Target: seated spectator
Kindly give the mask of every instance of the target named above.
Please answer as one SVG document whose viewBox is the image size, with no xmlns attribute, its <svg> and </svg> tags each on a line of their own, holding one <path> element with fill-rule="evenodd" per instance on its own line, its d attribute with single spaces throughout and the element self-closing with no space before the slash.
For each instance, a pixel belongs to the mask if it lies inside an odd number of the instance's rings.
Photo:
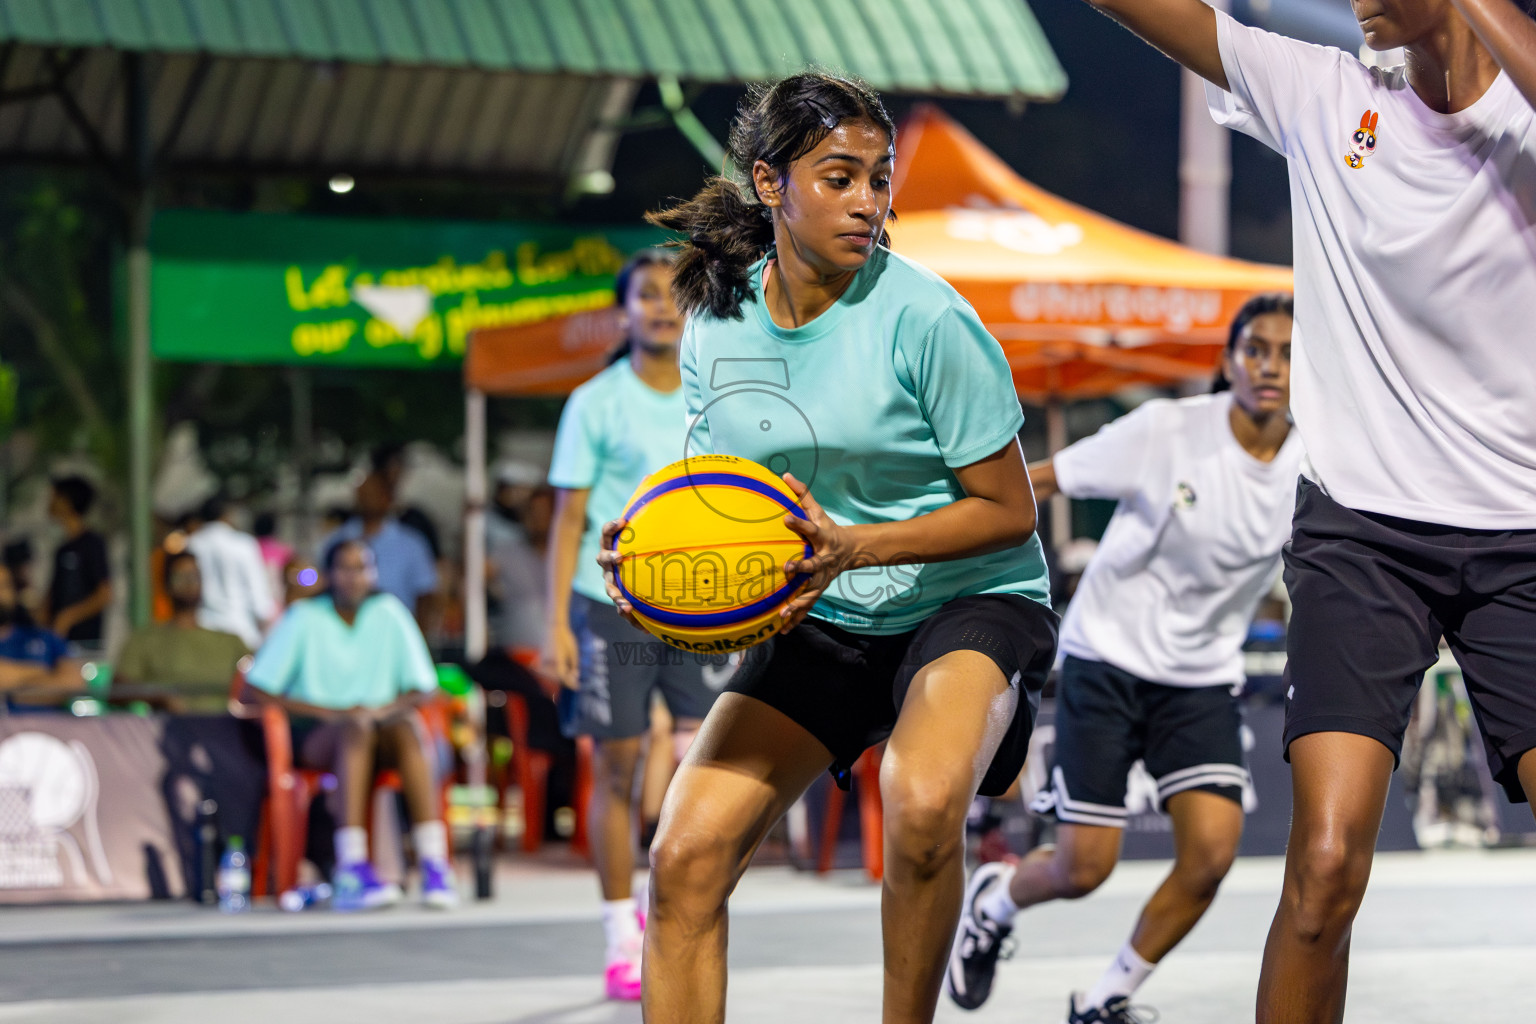
<svg viewBox="0 0 1536 1024">
<path fill-rule="evenodd" d="M 420 532 L 402 524 L 391 512 L 394 496 L 386 477 L 377 472 L 368 474 L 356 490 L 356 514 L 322 544 L 322 554 L 342 540 L 363 540 L 371 550 L 377 567 L 379 589 L 394 596 L 413 613 L 425 632 L 430 632 L 436 619 L 439 578 L 431 548 Z"/>
<path fill-rule="evenodd" d="M 86 518 L 95 502 L 96 490 L 90 482 L 80 476 L 66 476 L 53 480 L 49 513 L 63 528 L 67 539 L 55 550 L 44 624 L 69 642 L 99 648 L 103 640 L 103 613 L 113 599 L 107 548 L 102 536 L 87 526 Z"/>
<path fill-rule="evenodd" d="M 400 888 L 380 882 L 369 860 L 365 822 L 376 768 L 383 764 L 399 770 L 422 877 L 422 900 L 429 906 L 448 907 L 457 902 L 427 737 L 421 734 L 416 708 L 438 689 L 436 672 L 419 629 L 404 606 L 393 596 L 375 589 L 376 575 L 371 548 L 360 540 L 343 540 L 328 549 L 324 566 L 329 587 L 325 594 L 293 603 L 260 649 L 246 677 L 262 699 L 279 703 L 289 712 L 295 734 L 293 746 L 298 763 L 332 772 L 337 776 L 335 905 L 340 909 L 371 909 L 399 901 Z"/>
<path fill-rule="evenodd" d="M 79 662 L 66 657 L 67 643 L 53 632 L 36 626 L 25 609 L 20 606 L 10 568 L 0 563 L 0 691 L 28 690 L 37 691 L 78 689 L 82 684 Z"/>
<path fill-rule="evenodd" d="M 204 503 L 200 515 L 202 525 L 187 539 L 187 549 L 196 557 L 203 580 L 202 600 L 198 618 L 204 628 L 236 634 L 251 648 L 258 646 L 266 629 L 277 617 L 278 608 L 256 538 L 233 525 L 233 509 L 224 498 L 216 496 Z"/>
<path fill-rule="evenodd" d="M 172 609 L 171 620 L 138 628 L 130 636 L 115 665 L 114 686 L 151 686 L 165 693 L 141 697 L 150 704 L 173 713 L 218 712 L 225 708 L 231 679 L 240 660 L 251 653 L 243 639 L 230 633 L 207 629 L 199 625 L 198 614 L 202 599 L 202 579 L 197 559 L 188 551 L 166 555 L 163 578 Z"/>
</svg>

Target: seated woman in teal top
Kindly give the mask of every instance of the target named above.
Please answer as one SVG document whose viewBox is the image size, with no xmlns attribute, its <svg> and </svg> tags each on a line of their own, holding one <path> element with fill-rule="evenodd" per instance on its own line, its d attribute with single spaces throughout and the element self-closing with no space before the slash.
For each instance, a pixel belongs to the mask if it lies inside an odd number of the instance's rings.
<svg viewBox="0 0 1536 1024">
<path fill-rule="evenodd" d="M 652 218 L 686 236 L 674 276 L 680 306 L 692 315 L 681 345 L 682 382 L 690 418 L 689 450 L 748 457 L 784 475 L 810 517 L 785 519 L 812 546 L 813 556 L 786 566 L 812 578 L 785 610 L 785 631 L 748 654 L 710 713 L 670 789 L 652 854 L 652 903 L 644 959 L 645 1013 L 656 1020 L 721 1020 L 724 1016 L 726 901 L 767 830 L 823 770 L 845 774 L 864 749 L 889 739 L 880 776 L 885 808 L 885 1021 L 931 1021 L 962 893 L 965 813 L 976 792 L 1002 793 L 1022 768 L 1038 694 L 1054 657 L 1057 618 L 1050 609 L 1030 483 L 1016 435 L 1023 419 L 1003 354 L 966 302 L 939 277 L 889 251 L 886 235 L 895 129 L 878 96 L 858 82 L 807 72 L 751 92 L 731 132 L 731 159 L 750 174 L 750 188 L 718 177 L 691 201 Z M 631 611 L 609 582 L 620 612 Z"/>
<path fill-rule="evenodd" d="M 338 541 L 324 556 L 328 590 L 321 595 L 292 603 L 256 654 L 246 679 L 264 700 L 275 701 L 287 710 L 294 728 L 293 755 L 304 766 L 333 772 L 337 776 L 335 907 L 349 910 L 372 909 L 398 901 L 399 888 L 380 882 L 368 858 L 367 811 L 376 768 L 382 763 L 398 769 L 413 830 L 413 844 L 422 873 L 422 902 L 443 909 L 457 902 L 428 738 L 421 734 L 415 708 L 437 689 L 437 673 L 414 617 L 395 596 L 377 591 L 372 551 L 364 541 L 355 538 Z"/>
</svg>

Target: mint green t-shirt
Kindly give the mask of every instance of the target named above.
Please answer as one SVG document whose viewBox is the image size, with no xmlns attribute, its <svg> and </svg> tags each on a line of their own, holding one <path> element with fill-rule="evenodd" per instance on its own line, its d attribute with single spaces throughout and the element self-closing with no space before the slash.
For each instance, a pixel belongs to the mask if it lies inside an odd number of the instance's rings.
<svg viewBox="0 0 1536 1024">
<path fill-rule="evenodd" d="M 719 453 L 752 459 L 777 473 L 794 472 L 833 520 L 844 525 L 904 521 L 933 511 L 966 496 L 953 471 L 979 461 L 1013 441 L 1024 420 L 1004 354 L 967 302 L 939 276 L 889 250 L 878 248 L 833 307 L 799 329 L 776 326 L 761 299 L 763 260 L 750 270 L 751 291 L 739 321 L 694 314 L 683 334 L 680 363 L 688 409 L 690 453 Z M 852 631 L 889 634 L 911 630 L 953 598 L 984 593 L 1015 593 L 1049 605 L 1047 574 L 1039 539 L 1034 537 L 1012 549 L 946 562 L 865 568 L 844 572 L 829 588 L 810 614 Z"/>
<path fill-rule="evenodd" d="M 388 593 L 377 593 L 364 600 L 350 626 L 337 614 L 331 598 L 325 595 L 293 602 L 258 650 L 246 679 L 251 685 L 274 695 L 324 708 L 382 707 L 413 691 L 431 692 L 437 688 L 437 673 L 416 620 L 399 600 Z"/>
<path fill-rule="evenodd" d="M 636 375 L 627 360 L 619 360 L 573 391 L 561 415 L 548 480 L 553 487 L 589 491 L 585 525 L 572 589 L 586 597 L 609 604 L 602 571 L 597 562 L 603 524 L 620 516 L 630 496 L 646 476 L 685 456 L 686 409 L 681 388 L 664 394 L 648 386 Z"/>
</svg>

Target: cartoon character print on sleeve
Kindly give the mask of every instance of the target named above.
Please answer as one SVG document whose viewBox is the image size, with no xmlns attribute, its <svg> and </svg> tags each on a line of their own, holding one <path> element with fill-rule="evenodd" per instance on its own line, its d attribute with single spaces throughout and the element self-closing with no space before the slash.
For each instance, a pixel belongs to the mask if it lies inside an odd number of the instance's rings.
<svg viewBox="0 0 1536 1024">
<path fill-rule="evenodd" d="M 1367 109 L 1363 114 L 1358 128 L 1354 130 L 1350 136 L 1348 145 L 1349 151 L 1345 157 L 1346 165 L 1353 169 L 1360 169 L 1364 164 L 1365 159 L 1374 153 L 1377 141 L 1376 130 L 1380 113 Z"/>
</svg>

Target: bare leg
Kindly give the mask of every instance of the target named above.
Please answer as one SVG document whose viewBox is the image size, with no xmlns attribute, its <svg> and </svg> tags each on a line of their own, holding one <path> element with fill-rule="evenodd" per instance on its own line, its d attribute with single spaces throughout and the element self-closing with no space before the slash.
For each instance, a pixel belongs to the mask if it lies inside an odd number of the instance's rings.
<svg viewBox="0 0 1536 1024">
<path fill-rule="evenodd" d="M 1187 791 L 1170 797 L 1166 805 L 1172 818 L 1176 848 L 1175 863 L 1170 873 L 1145 906 L 1132 936 L 1132 947 L 1147 962 L 1157 964 L 1191 930 L 1211 904 L 1236 855 L 1243 825 L 1243 810 L 1237 802 L 1209 792 Z"/>
<path fill-rule="evenodd" d="M 1019 700 L 992 659 L 978 652 L 961 650 L 947 654 L 920 670 L 910 687 L 881 765 L 881 791 L 885 812 L 885 869 L 882 912 L 884 947 L 884 1024 L 927 1024 L 933 1019 L 947 955 L 959 916 L 964 883 L 964 823 L 966 813 Z"/>
<path fill-rule="evenodd" d="M 387 759 L 399 771 L 408 813 L 413 824 L 439 820 L 441 816 L 436 782 L 425 743 L 413 715 L 394 719 L 380 725 L 378 733 L 380 759 Z"/>
<path fill-rule="evenodd" d="M 599 740 L 595 745 L 593 761 L 594 784 L 588 820 L 595 862 L 604 901 L 630 898 L 634 864 L 633 789 L 635 771 L 641 747 L 641 737 L 615 740 Z"/>
<path fill-rule="evenodd" d="M 377 734 L 372 723 L 357 719 L 347 718 L 338 722 L 333 770 L 338 780 L 337 794 L 340 813 L 339 827 L 366 827 L 375 769 Z"/>
<path fill-rule="evenodd" d="M 1337 1024 L 1343 1019 L 1352 922 L 1365 892 L 1393 765 L 1391 750 L 1372 738 L 1348 733 L 1324 732 L 1301 736 L 1290 744 L 1293 785 L 1293 813 L 1282 897 L 1268 936 L 1258 991 L 1257 1020 L 1261 1024 Z"/>
<path fill-rule="evenodd" d="M 830 752 L 806 730 L 775 709 L 750 697 L 728 692 L 719 697 L 667 792 L 660 827 L 652 848 L 651 905 L 645 937 L 643 1019 L 660 1024 L 718 1024 L 725 1020 L 727 900 L 766 832 L 832 760 Z"/>
<path fill-rule="evenodd" d="M 1017 865 L 1010 887 L 1010 897 L 1020 909 L 1058 899 L 1078 899 L 1097 889 L 1110 875 L 1118 861 L 1122 837 L 1122 829 L 1062 822 L 1058 827 L 1055 847 L 1036 847 Z"/>
</svg>

